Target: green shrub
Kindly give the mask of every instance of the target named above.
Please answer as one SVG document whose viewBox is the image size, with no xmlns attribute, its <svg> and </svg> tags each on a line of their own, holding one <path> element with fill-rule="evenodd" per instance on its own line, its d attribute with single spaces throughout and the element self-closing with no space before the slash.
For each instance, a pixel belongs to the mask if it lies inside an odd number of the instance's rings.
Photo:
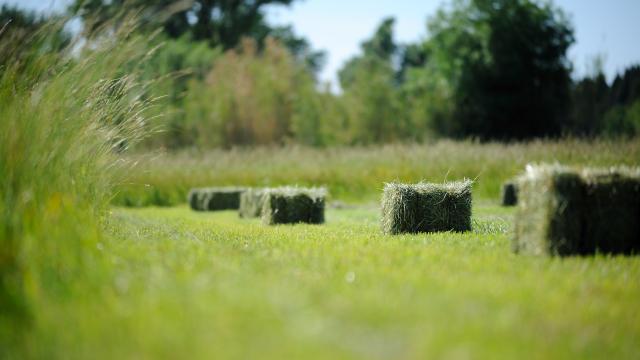
<svg viewBox="0 0 640 360">
<path fill-rule="evenodd" d="M 640 169 L 623 167 L 604 169 L 581 169 L 558 166 L 541 165 L 529 167 L 526 173 L 518 179 L 519 193 L 519 202 L 515 220 L 515 235 L 513 241 L 513 250 L 518 253 L 538 255 L 584 255 L 596 253 L 629 254 L 640 252 Z"/>
<path fill-rule="evenodd" d="M 442 184 L 426 183 L 411 184 L 389 183 L 385 185 L 382 200 L 382 228 L 384 233 L 391 234 L 448 231 L 467 231 L 471 229 L 471 216 L 472 196 L 471 192 L 472 182 L 467 180 L 458 182 L 450 182 Z"/>
<path fill-rule="evenodd" d="M 262 222 L 268 225 L 301 223 L 320 224 L 324 223 L 324 217 L 326 190 L 322 188 L 281 187 L 277 188 L 269 189 L 265 192 L 262 211 Z"/>
<path fill-rule="evenodd" d="M 255 41 L 246 38 L 237 49 L 227 51 L 216 60 L 205 82 L 194 81 L 190 82 L 185 102 L 186 119 L 190 122 L 189 132 L 195 136 L 195 144 L 201 147 L 229 147 L 237 145 L 250 145 L 281 144 L 290 140 L 291 135 L 300 136 L 301 140 L 319 144 L 321 141 L 315 137 L 320 129 L 319 115 L 320 105 L 313 77 L 304 66 L 300 65 L 287 49 L 274 39 L 266 38 L 264 49 L 259 50 Z"/>
</svg>

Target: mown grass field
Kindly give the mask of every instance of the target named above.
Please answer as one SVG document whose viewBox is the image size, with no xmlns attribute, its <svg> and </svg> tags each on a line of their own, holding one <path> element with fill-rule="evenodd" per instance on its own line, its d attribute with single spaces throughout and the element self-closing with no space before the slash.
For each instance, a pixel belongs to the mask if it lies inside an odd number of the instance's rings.
<svg viewBox="0 0 640 360">
<path fill-rule="evenodd" d="M 104 260 L 97 278 L 110 281 L 97 287 L 88 285 L 77 293 L 86 293 L 49 310 L 47 321 L 39 323 L 35 356 L 51 357 L 118 358 L 461 358 L 632 358 L 638 355 L 640 332 L 640 257 L 539 258 L 514 255 L 510 250 L 512 209 L 499 207 L 496 200 L 475 200 L 472 232 L 391 236 L 381 235 L 377 203 L 342 209 L 328 209 L 326 225 L 263 226 L 258 220 L 243 220 L 233 211 L 197 214 L 186 207 L 128 209 L 115 207 L 104 225 L 107 232 L 97 247 Z"/>
<path fill-rule="evenodd" d="M 511 144 L 442 140 L 427 143 L 318 148 L 290 144 L 270 147 L 156 152 L 135 147 L 149 134 L 157 85 L 143 77 L 151 52 L 148 35 L 134 35 L 128 20 L 124 19 L 115 32 L 96 33 L 98 43 L 71 42 L 69 52 L 52 53 L 50 35 L 61 25 L 51 24 L 25 37 L 17 35 L 0 44 L 8 60 L 0 73 L 0 298 L 0 359 L 49 359 L 386 358 L 635 358 L 640 351 L 640 261 L 638 257 L 537 258 L 514 255 L 509 246 L 513 210 L 496 206 L 500 185 L 533 161 L 591 166 L 640 165 L 640 141 L 636 139 L 555 139 Z M 474 231 L 387 237 L 380 232 L 378 203 L 385 181 L 442 181 L 474 179 Z M 235 212 L 194 213 L 183 205 L 190 187 L 231 185 L 264 187 L 291 184 L 328 187 L 331 203 L 348 204 L 328 209 L 326 225 L 264 226 L 256 220 L 240 220 Z"/>
</svg>

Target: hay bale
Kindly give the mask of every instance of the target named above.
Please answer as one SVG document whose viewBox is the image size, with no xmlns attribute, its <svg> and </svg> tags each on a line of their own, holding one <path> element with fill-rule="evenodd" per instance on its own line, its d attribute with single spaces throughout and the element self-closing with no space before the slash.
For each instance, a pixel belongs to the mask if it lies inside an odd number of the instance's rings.
<svg viewBox="0 0 640 360">
<path fill-rule="evenodd" d="M 611 254 L 627 254 L 640 253 L 640 169 L 622 168 L 602 170 L 587 169 L 582 172 L 582 177 L 585 185 L 585 196 L 586 206 L 583 211 L 584 231 L 585 238 L 584 245 L 588 253 L 596 252 Z"/>
<path fill-rule="evenodd" d="M 391 234 L 448 231 L 467 231 L 471 229 L 471 218 L 472 196 L 471 192 L 472 182 L 468 180 L 441 184 L 425 183 L 412 184 L 386 183 L 382 199 L 382 229 L 384 233 Z"/>
<path fill-rule="evenodd" d="M 518 190 L 516 181 L 508 181 L 503 184 L 502 189 L 502 206 L 515 206 L 517 203 Z"/>
<path fill-rule="evenodd" d="M 192 189 L 189 194 L 188 200 L 192 209 L 199 211 L 211 211 L 224 210 L 239 209 L 240 196 L 247 188 L 235 187 L 213 187 L 211 188 L 206 188 Z"/>
<path fill-rule="evenodd" d="M 537 255 L 589 255 L 597 252 L 611 254 L 632 254 L 640 251 L 640 170 L 621 167 L 608 169 L 578 169 L 560 166 L 541 165 L 543 166 L 528 166 L 525 174 L 518 179 L 519 195 L 518 208 L 515 219 L 515 232 L 512 244 L 514 252 Z"/>
<path fill-rule="evenodd" d="M 324 223 L 324 215 L 326 192 L 325 188 L 309 188 L 287 187 L 267 189 L 263 194 L 262 222 L 267 225 L 300 223 L 319 224 Z"/>
<path fill-rule="evenodd" d="M 264 196 L 266 189 L 248 189 L 240 195 L 239 213 L 240 218 L 256 218 L 261 216 L 263 206 Z"/>
<path fill-rule="evenodd" d="M 188 202 L 192 210 L 199 211 L 205 211 L 205 192 L 200 189 L 192 189 L 189 191 L 188 198 Z"/>
</svg>

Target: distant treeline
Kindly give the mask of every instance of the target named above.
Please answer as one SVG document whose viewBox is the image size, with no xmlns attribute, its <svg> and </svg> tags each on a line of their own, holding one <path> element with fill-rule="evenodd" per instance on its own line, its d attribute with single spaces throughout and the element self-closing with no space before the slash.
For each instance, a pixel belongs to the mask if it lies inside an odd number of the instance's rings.
<svg viewBox="0 0 640 360">
<path fill-rule="evenodd" d="M 506 141 L 545 137 L 574 136 L 635 136 L 640 134 L 640 66 L 631 67 L 609 84 L 600 70 L 582 79 L 571 79 L 572 66 L 566 52 L 574 42 L 574 29 L 564 12 L 549 2 L 534 0 L 452 0 L 426 21 L 426 35 L 417 43 L 401 44 L 394 40 L 394 18 L 384 19 L 372 36 L 361 44 L 361 53 L 346 62 L 339 72 L 341 92 L 336 94 L 325 84 L 319 83 L 316 76 L 324 61 L 324 53 L 312 49 L 307 40 L 296 35 L 291 27 L 273 27 L 264 20 L 264 6 L 289 5 L 295 0 L 236 1 L 200 0 L 181 2 L 141 0 L 75 0 L 68 12 L 83 19 L 82 36 L 88 41 L 102 41 L 105 28 L 122 26 L 134 13 L 138 24 L 134 32 L 148 37 L 152 55 L 148 57 L 143 76 L 150 85 L 142 96 L 157 100 L 147 115 L 154 120 L 146 124 L 153 134 L 141 146 L 175 148 L 299 143 L 316 146 L 421 141 L 440 137 Z M 33 31 L 43 19 L 3 6 L 0 25 L 4 32 Z M 22 20 L 8 22 L 11 17 Z"/>
</svg>

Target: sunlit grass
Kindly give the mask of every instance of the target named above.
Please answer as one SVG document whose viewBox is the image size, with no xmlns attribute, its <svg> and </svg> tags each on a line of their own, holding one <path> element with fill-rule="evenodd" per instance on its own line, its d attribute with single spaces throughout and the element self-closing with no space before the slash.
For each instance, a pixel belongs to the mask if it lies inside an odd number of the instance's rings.
<svg viewBox="0 0 640 360">
<path fill-rule="evenodd" d="M 116 32 L 92 46 L 74 48 L 82 57 L 76 57 L 71 49 L 54 52 L 47 47 L 50 34 L 55 33 L 62 24 L 44 24 L 38 31 L 17 40 L 11 37 L 11 23 L 0 33 L 0 44 L 7 59 L 0 71 L 0 350 L 20 348 L 28 355 L 33 339 L 33 330 L 46 320 L 46 313 L 53 305 L 75 299 L 78 286 L 86 293 L 90 286 L 100 287 L 102 259 L 94 247 L 101 237 L 100 220 L 107 210 L 114 185 L 128 167 L 115 153 L 125 149 L 141 135 L 144 120 L 143 113 L 153 99 L 144 98 L 145 85 L 137 82 L 136 71 L 147 51 L 138 38 Z"/>
<path fill-rule="evenodd" d="M 86 294 L 56 308 L 47 308 L 48 322 L 38 329 L 38 354 L 45 356 L 85 357 L 238 358 L 515 358 L 630 358 L 637 354 L 640 319 L 637 300 L 640 295 L 640 259 L 634 257 L 538 258 L 513 255 L 510 250 L 512 209 L 499 208 L 494 202 L 478 201 L 474 207 L 473 232 L 386 236 L 381 234 L 378 207 L 366 206 L 345 210 L 328 210 L 326 225 L 262 226 L 259 220 L 241 220 L 236 212 L 196 213 L 184 208 L 115 209 L 105 225 L 108 235 L 97 245 L 109 265 L 103 274 L 111 280 L 102 284 L 98 293 Z"/>
</svg>

